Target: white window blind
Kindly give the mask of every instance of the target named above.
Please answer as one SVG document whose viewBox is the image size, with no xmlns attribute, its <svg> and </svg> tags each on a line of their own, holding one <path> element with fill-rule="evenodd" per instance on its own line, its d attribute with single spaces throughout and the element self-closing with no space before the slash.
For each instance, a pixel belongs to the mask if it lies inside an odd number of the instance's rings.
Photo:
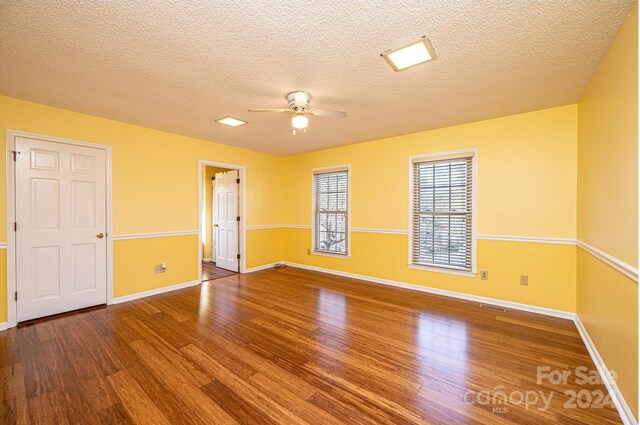
<svg viewBox="0 0 640 425">
<path fill-rule="evenodd" d="M 314 210 L 313 243 L 314 251 L 325 253 L 347 255 L 348 247 L 348 170 L 333 170 L 329 172 L 315 172 L 313 177 L 314 199 Z"/>
<path fill-rule="evenodd" d="M 473 252 L 473 156 L 466 156 L 461 158 L 432 160 L 414 160 L 413 164 L 412 239 L 412 264 L 454 269 L 472 272 Z"/>
</svg>

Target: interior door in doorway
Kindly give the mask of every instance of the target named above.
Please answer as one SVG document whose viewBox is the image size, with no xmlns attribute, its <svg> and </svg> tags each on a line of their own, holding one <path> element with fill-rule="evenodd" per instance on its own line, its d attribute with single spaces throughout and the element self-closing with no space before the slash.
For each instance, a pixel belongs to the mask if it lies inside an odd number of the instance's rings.
<svg viewBox="0 0 640 425">
<path fill-rule="evenodd" d="M 239 186 L 238 180 L 239 178 L 238 170 L 233 170 L 216 174 L 215 183 L 215 220 L 214 224 L 215 234 L 215 256 L 216 266 L 230 271 L 239 272 L 239 267 L 238 251 L 239 235 L 238 202 Z"/>
<path fill-rule="evenodd" d="M 106 152 L 101 149 L 20 137 L 16 137 L 16 144 L 16 222 L 17 320 L 22 321 L 106 303 L 107 299 L 106 278 Z"/>
</svg>

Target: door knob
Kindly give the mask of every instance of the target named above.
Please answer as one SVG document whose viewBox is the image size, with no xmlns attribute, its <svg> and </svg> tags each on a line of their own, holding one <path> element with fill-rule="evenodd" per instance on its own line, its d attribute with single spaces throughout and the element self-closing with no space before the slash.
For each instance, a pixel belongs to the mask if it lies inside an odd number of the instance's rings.
<svg viewBox="0 0 640 425">
<path fill-rule="evenodd" d="M 104 234 L 102 233 L 98 233 L 97 236 L 97 238 L 102 239 L 104 236 Z"/>
<path fill-rule="evenodd" d="M 219 225 L 218 224 L 214 224 L 214 227 L 219 227 Z"/>
</svg>

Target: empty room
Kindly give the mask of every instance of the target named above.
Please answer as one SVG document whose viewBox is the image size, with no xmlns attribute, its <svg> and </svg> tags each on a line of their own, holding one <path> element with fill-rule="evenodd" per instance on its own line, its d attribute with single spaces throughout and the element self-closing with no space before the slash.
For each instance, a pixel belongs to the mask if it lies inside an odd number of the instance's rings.
<svg viewBox="0 0 640 425">
<path fill-rule="evenodd" d="M 257 1 L 0 0 L 0 177 L 0 358 L 0 424 L 638 424 L 638 4 L 632 0 L 555 0 Z"/>
</svg>

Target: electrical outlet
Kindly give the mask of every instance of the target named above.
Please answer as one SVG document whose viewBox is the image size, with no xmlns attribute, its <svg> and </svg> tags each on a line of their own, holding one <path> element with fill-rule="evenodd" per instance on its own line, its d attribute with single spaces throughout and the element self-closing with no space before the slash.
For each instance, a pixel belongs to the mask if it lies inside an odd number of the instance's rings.
<svg viewBox="0 0 640 425">
<path fill-rule="evenodd" d="M 520 280 L 520 284 L 524 286 L 528 286 L 528 276 L 522 275 L 521 274 Z"/>
<path fill-rule="evenodd" d="M 489 278 L 488 271 L 484 270 L 482 270 L 481 273 L 481 280 L 488 280 Z"/>
<path fill-rule="evenodd" d="M 154 267 L 155 271 L 155 273 L 164 273 L 167 271 L 167 267 L 165 262 L 163 262 L 163 263 Z"/>
<path fill-rule="evenodd" d="M 307 250 L 307 255 L 310 255 L 311 254 L 311 250 L 309 247 Z"/>
</svg>

